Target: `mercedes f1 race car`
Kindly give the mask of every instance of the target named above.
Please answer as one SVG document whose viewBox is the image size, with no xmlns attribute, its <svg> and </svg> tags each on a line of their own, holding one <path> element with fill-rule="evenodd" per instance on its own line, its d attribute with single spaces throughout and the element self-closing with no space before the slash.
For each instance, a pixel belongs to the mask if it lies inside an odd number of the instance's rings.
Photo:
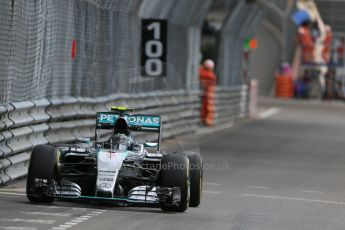
<svg viewBox="0 0 345 230">
<path fill-rule="evenodd" d="M 199 206 L 202 194 L 203 168 L 202 158 L 199 153 L 187 152 L 180 152 L 168 153 L 160 150 L 161 144 L 161 117 L 156 115 L 150 115 L 132 114 L 134 110 L 123 107 L 112 107 L 111 112 L 97 112 L 95 141 L 85 138 L 79 138 L 80 142 L 90 142 L 87 148 L 77 144 L 71 145 L 41 145 L 35 146 L 31 154 L 28 171 L 26 191 L 28 199 L 32 202 L 51 203 L 54 199 L 73 200 L 95 200 L 101 202 L 109 202 L 124 206 L 132 205 L 139 206 L 156 206 L 165 211 L 182 212 L 189 207 L 195 207 Z M 158 134 L 157 142 L 151 142 L 137 143 L 132 136 L 132 132 L 150 132 Z M 101 130 L 110 132 L 111 136 L 102 140 Z"/>
</svg>

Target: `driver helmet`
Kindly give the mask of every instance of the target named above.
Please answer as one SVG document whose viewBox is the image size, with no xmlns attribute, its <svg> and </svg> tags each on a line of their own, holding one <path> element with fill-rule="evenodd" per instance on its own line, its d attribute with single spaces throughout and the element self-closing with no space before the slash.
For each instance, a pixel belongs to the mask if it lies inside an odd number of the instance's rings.
<svg viewBox="0 0 345 230">
<path fill-rule="evenodd" d="M 117 134 L 115 133 L 123 134 L 129 136 L 130 134 L 129 126 L 128 121 L 124 118 L 123 117 L 119 117 L 116 121 L 114 127 L 114 133 Z"/>
</svg>

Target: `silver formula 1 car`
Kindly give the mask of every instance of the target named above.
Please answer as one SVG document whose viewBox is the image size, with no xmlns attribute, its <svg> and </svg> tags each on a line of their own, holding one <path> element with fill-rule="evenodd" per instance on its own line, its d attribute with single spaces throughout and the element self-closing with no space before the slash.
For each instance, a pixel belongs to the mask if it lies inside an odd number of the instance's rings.
<svg viewBox="0 0 345 230">
<path fill-rule="evenodd" d="M 161 142 L 161 117 L 156 115 L 131 114 L 134 110 L 123 107 L 113 107 L 111 112 L 97 112 L 95 141 L 89 143 L 91 147 L 82 147 L 82 145 L 39 145 L 34 148 L 31 155 L 28 172 L 26 193 L 29 200 L 33 202 L 50 203 L 57 198 L 68 200 L 96 200 L 102 202 L 110 202 L 124 206 L 130 205 L 141 206 L 156 206 L 165 211 L 184 212 L 189 206 L 198 207 L 201 201 L 203 174 L 202 170 L 203 164 L 200 154 L 191 152 L 169 153 L 160 150 Z M 158 134 L 157 142 L 143 143 L 137 143 L 131 134 L 133 132 L 150 132 Z M 112 137 L 102 140 L 101 130 L 108 130 Z M 90 142 L 85 138 L 79 138 L 80 142 Z"/>
</svg>

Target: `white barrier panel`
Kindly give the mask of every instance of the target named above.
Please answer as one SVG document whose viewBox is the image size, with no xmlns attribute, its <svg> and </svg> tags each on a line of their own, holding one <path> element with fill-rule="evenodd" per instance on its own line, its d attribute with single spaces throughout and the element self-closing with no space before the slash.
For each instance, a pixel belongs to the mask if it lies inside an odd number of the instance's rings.
<svg viewBox="0 0 345 230">
<path fill-rule="evenodd" d="M 9 157 L 8 159 L 11 163 L 11 165 L 5 168 L 4 172 L 10 179 L 11 180 L 17 179 L 17 178 L 25 176 L 27 174 L 30 155 L 30 153 L 29 152 L 25 152 L 14 156 Z"/>
<path fill-rule="evenodd" d="M 61 106 L 61 110 L 63 111 L 61 115 L 62 115 L 61 118 L 66 119 L 74 119 L 72 118 L 78 115 L 82 115 L 81 112 L 79 104 L 77 99 L 72 97 L 67 97 L 62 99 L 63 104 Z"/>
<path fill-rule="evenodd" d="M 33 130 L 28 126 L 24 126 L 26 127 L 15 128 L 17 129 L 11 129 L 10 131 L 12 134 L 12 138 L 8 139 L 7 142 L 7 146 L 12 150 L 10 154 L 14 154 L 29 150 L 30 149 L 34 146 L 33 145 L 30 140 L 30 137 L 33 132 Z"/>
<path fill-rule="evenodd" d="M 34 106 L 29 112 L 30 116 L 33 117 L 34 121 L 35 124 L 48 121 L 49 119 L 50 121 L 50 117 L 45 111 L 48 106 L 50 106 L 51 103 L 46 99 L 40 99 L 42 100 L 33 101 Z"/>
<path fill-rule="evenodd" d="M 34 146 L 42 144 L 47 144 L 49 143 L 45 136 L 45 132 L 49 130 L 49 128 L 48 124 L 42 123 L 43 124 L 39 124 L 30 126 L 30 127 L 33 131 L 33 132 L 30 136 L 29 140 L 33 147 Z"/>
<path fill-rule="evenodd" d="M 110 97 L 100 97 L 95 100 L 97 101 L 96 104 L 93 106 L 94 112 L 97 111 L 105 111 L 109 110 L 110 107 L 107 106 L 107 102 L 110 101 Z M 112 104 L 111 106 L 113 106 Z"/>
<path fill-rule="evenodd" d="M 0 184 L 5 184 L 11 180 L 11 178 L 5 173 L 5 169 L 1 169 L 3 170 L 0 170 Z"/>
<path fill-rule="evenodd" d="M 27 102 L 23 102 L 9 103 L 15 108 L 8 114 L 8 118 L 14 123 L 13 126 L 14 127 L 18 127 L 30 124 L 34 121 L 34 119 L 31 115 L 30 117 L 29 111 L 34 107 L 34 103 L 33 103 L 30 101 L 25 101 Z"/>
<path fill-rule="evenodd" d="M 4 159 L 0 159 L 0 170 L 4 170 L 6 168 L 11 165 L 10 159 L 9 161 L 7 158 L 2 158 Z"/>
<path fill-rule="evenodd" d="M 61 111 L 61 107 L 63 103 L 64 102 L 60 99 L 57 98 L 55 99 L 50 100 L 50 105 L 47 109 L 46 111 L 47 113 L 51 118 L 51 120 L 55 120 L 60 119 L 64 116 L 62 114 L 63 112 Z"/>
<path fill-rule="evenodd" d="M 62 125 L 63 124 L 59 122 L 55 122 L 53 123 L 49 123 L 49 131 L 46 132 L 45 137 L 48 141 L 48 143 L 54 144 L 60 142 L 59 130 L 61 129 Z"/>
<path fill-rule="evenodd" d="M 9 131 L 7 130 L 0 133 L 0 158 L 5 157 L 10 154 L 12 153 L 12 149 L 7 145 L 7 141 L 11 139 L 13 136 L 13 134 Z"/>
<path fill-rule="evenodd" d="M 68 142 L 68 143 L 72 142 L 76 140 L 76 138 L 73 134 L 73 130 L 77 127 L 77 123 L 74 121 L 69 121 L 65 122 L 57 122 L 51 123 L 49 124 L 50 128 L 48 132 L 46 133 L 46 137 L 49 143 L 55 144 L 56 143 L 61 143 Z"/>
<path fill-rule="evenodd" d="M 95 111 L 94 107 L 97 103 L 97 99 L 91 98 L 77 98 L 79 106 L 79 111 L 80 109 L 81 116 L 86 117 L 90 117 L 95 116 Z"/>
<path fill-rule="evenodd" d="M 0 130 L 2 130 L 6 128 L 6 125 L 4 121 L 3 120 L 3 116 L 4 118 L 7 112 L 7 108 L 4 106 L 0 106 L 0 119 L 1 117 L 0 122 Z"/>
<path fill-rule="evenodd" d="M 5 127 L 5 129 L 7 129 L 11 128 L 14 124 L 14 122 L 10 119 L 9 118 L 9 114 L 16 108 L 13 105 L 9 104 L 6 107 L 6 113 L 1 116 L 1 120 L 3 124 Z"/>
</svg>

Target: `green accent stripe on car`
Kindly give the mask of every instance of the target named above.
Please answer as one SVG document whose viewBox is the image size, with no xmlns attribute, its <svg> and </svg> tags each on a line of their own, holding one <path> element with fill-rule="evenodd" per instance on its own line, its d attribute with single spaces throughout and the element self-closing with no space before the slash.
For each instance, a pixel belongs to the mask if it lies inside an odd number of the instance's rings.
<svg viewBox="0 0 345 230">
<path fill-rule="evenodd" d="M 117 201 L 121 201 L 131 203 L 141 203 L 152 204 L 156 204 L 156 202 L 146 201 L 147 202 L 143 201 L 136 200 L 120 197 L 115 197 L 111 198 L 107 197 L 103 197 L 87 196 L 72 197 L 66 196 L 62 196 L 58 198 L 67 199 L 71 199 L 75 200 L 79 199 L 96 200 L 102 200 Z"/>
</svg>

